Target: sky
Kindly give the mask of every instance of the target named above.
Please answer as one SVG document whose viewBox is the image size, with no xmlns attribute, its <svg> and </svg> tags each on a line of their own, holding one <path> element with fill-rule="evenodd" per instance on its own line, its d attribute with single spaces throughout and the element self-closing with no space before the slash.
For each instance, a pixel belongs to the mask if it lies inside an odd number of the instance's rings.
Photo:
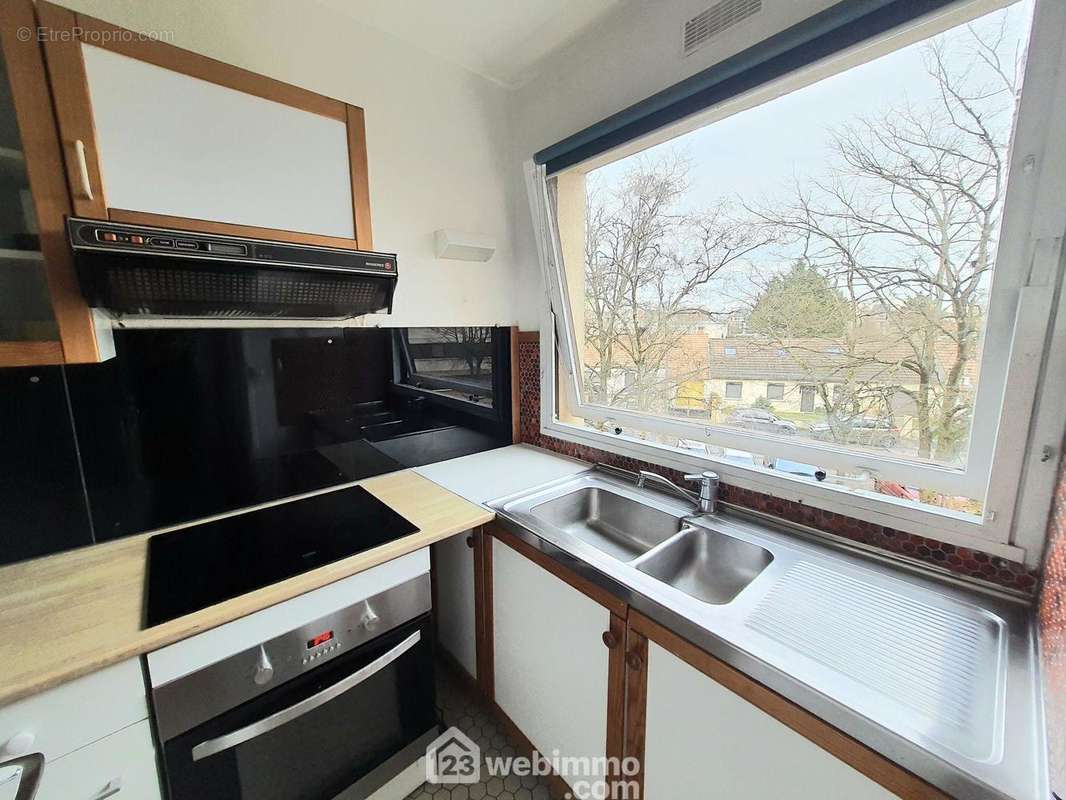
<svg viewBox="0 0 1066 800">
<path fill-rule="evenodd" d="M 652 157 L 677 148 L 692 160 L 691 188 L 684 202 L 684 209 L 696 209 L 741 196 L 752 203 L 786 195 L 797 177 L 824 175 L 830 162 L 829 131 L 861 116 L 876 117 L 880 112 L 909 102 L 917 104 L 934 99 L 935 83 L 925 70 L 921 41 L 870 62 L 651 148 L 644 154 Z M 1032 12 L 1030 0 L 979 18 L 977 25 L 997 24 L 1001 16 L 1008 18 L 1008 41 L 1024 42 Z M 631 165 L 632 156 L 594 170 L 594 181 L 609 186 L 620 179 Z M 798 252 L 789 253 L 779 248 L 760 254 L 764 269 L 784 269 Z M 938 35 L 956 45 L 969 37 L 964 26 Z M 726 294 L 745 293 L 743 277 L 732 275 L 733 289 L 719 285 L 719 291 Z M 709 304 L 719 310 L 735 304 L 721 296 Z"/>
</svg>

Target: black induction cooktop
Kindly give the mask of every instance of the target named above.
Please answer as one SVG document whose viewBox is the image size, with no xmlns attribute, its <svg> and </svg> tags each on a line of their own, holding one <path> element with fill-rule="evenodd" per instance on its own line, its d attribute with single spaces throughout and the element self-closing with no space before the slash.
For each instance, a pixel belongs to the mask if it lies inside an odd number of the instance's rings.
<svg viewBox="0 0 1066 800">
<path fill-rule="evenodd" d="M 414 533 L 418 528 L 361 487 L 351 487 L 281 504 L 215 521 L 152 536 L 149 540 L 147 626 L 156 625 Z"/>
</svg>

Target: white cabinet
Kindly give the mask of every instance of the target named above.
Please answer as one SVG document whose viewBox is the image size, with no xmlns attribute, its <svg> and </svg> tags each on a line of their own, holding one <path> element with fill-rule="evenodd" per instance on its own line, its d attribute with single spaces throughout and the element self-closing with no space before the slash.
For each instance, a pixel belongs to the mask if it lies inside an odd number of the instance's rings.
<svg viewBox="0 0 1066 800">
<path fill-rule="evenodd" d="M 106 797 L 122 800 L 159 800 L 161 793 L 155 753 L 149 721 L 144 720 L 46 764 L 35 800 L 101 800 Z"/>
<path fill-rule="evenodd" d="M 346 122 L 312 113 L 89 45 L 82 47 L 92 106 L 100 171 L 110 208 L 354 238 Z"/>
<path fill-rule="evenodd" d="M 123 222 L 369 250 L 372 246 L 364 109 L 119 28 L 43 0 L 36 3 L 41 24 L 55 33 L 44 44 L 71 200 L 76 215 Z"/>
<path fill-rule="evenodd" d="M 604 645 L 603 634 L 611 629 L 611 613 L 607 608 L 495 537 L 489 539 L 491 548 L 493 640 L 495 701 L 540 753 L 550 758 L 554 751 L 569 757 L 603 759 L 607 753 L 607 718 L 610 650 Z M 576 781 L 594 780 L 595 776 L 561 776 L 574 787 Z"/>
<path fill-rule="evenodd" d="M 474 531 L 448 538 L 433 545 L 436 590 L 435 607 L 438 640 L 443 649 L 464 669 L 473 677 L 477 677 L 475 594 L 475 564 Z"/>
<path fill-rule="evenodd" d="M 103 669 L 28 698 L 0 708 L 0 752 L 12 755 L 21 755 L 26 752 L 41 752 L 49 762 L 148 717 L 145 683 L 139 659 L 134 658 Z M 16 738 L 25 745 L 17 747 Z"/>
<path fill-rule="evenodd" d="M 131 798 L 138 800 L 158 800 L 160 794 L 157 761 L 149 720 L 145 685 L 140 659 L 133 658 L 9 705 L 0 709 L 0 760 L 28 753 L 41 753 L 46 758 L 36 800 L 97 800 L 104 797 Z"/>
<path fill-rule="evenodd" d="M 684 798 L 715 800 L 868 800 L 891 800 L 895 795 L 654 642 L 648 642 L 647 691 L 643 797 L 653 800 Z"/>
</svg>

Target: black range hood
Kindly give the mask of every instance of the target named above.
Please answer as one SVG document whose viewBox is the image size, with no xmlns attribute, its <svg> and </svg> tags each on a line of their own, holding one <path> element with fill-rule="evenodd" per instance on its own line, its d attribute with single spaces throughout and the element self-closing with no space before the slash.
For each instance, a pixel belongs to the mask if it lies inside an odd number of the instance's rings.
<svg viewBox="0 0 1066 800">
<path fill-rule="evenodd" d="M 397 274 L 397 258 L 390 254 L 194 232 L 69 217 L 67 225 L 81 287 L 91 307 L 105 309 L 113 314 L 221 318 L 342 319 L 375 312 L 391 313 Z"/>
</svg>

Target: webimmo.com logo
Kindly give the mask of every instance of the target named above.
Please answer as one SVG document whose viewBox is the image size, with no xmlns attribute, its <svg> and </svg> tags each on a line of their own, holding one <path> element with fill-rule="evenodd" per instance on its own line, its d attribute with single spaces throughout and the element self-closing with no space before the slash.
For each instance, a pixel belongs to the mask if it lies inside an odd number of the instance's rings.
<svg viewBox="0 0 1066 800">
<path fill-rule="evenodd" d="M 481 755 L 479 746 L 458 728 L 452 727 L 426 747 L 426 781 L 435 784 L 445 783 L 474 784 L 480 782 L 481 770 Z"/>
</svg>

